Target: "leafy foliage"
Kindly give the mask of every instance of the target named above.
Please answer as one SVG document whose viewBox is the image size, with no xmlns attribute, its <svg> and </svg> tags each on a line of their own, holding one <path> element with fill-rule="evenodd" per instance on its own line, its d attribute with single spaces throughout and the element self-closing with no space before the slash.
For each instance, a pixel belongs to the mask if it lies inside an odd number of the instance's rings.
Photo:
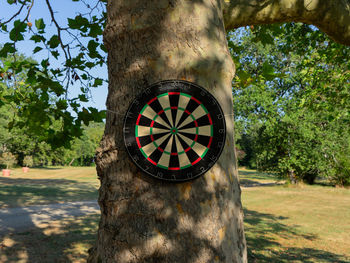
<svg viewBox="0 0 350 263">
<path fill-rule="evenodd" d="M 293 23 L 286 25 L 277 25 L 251 28 L 243 31 L 236 37 L 231 35 L 230 43 L 232 54 L 238 65 L 237 76 L 234 82 L 234 94 L 237 140 L 238 146 L 247 153 L 241 164 L 251 166 L 257 166 L 259 169 L 278 173 L 283 177 L 290 176 L 292 180 L 303 180 L 312 183 L 317 176 L 327 176 L 331 178 L 337 183 L 342 184 L 347 183 L 343 178 L 348 176 L 348 169 L 345 163 L 340 164 L 340 160 L 345 160 L 349 157 L 350 129 L 350 106 L 348 102 L 350 98 L 350 71 L 349 65 L 350 49 L 330 41 L 325 35 L 311 26 Z"/>
<path fill-rule="evenodd" d="M 23 165 L 27 167 L 29 167 L 33 166 L 33 157 L 31 156 L 25 156 L 23 159 Z"/>
<path fill-rule="evenodd" d="M 6 92 L 2 89 L 0 95 L 1 102 L 0 107 L 6 104 L 15 105 L 16 109 L 15 115 L 20 117 L 21 123 L 14 118 L 9 126 L 22 128 L 26 126 L 31 133 L 41 133 L 39 140 L 48 142 L 54 149 L 61 146 L 69 147 L 74 137 L 82 136 L 82 123 L 87 125 L 92 121 L 101 122 L 105 116 L 105 112 L 91 107 L 85 108 L 81 105 L 90 98 L 90 88 L 95 88 L 101 86 L 105 80 L 91 74 L 91 69 L 105 65 L 106 59 L 106 51 L 102 41 L 102 31 L 105 25 L 105 1 L 98 0 L 89 2 L 79 1 L 85 7 L 73 18 L 68 18 L 65 26 L 59 23 L 49 0 L 45 0 L 51 24 L 41 18 L 31 21 L 31 11 L 35 0 L 20 0 L 18 1 L 7 1 L 9 7 L 17 8 L 17 12 L 9 14 L 9 18 L 0 18 L 0 33 L 8 35 L 9 39 L 0 49 L 0 80 L 12 92 Z M 22 57 L 18 57 L 17 47 L 18 42 L 30 39 L 36 45 L 32 53 L 47 51 L 47 56 L 38 62 Z M 80 93 L 75 97 L 69 98 L 71 88 L 80 88 Z M 54 129 L 50 128 L 55 121 L 59 121 L 61 125 L 60 129 Z M 61 61 L 62 65 L 57 67 Z"/>
<path fill-rule="evenodd" d="M 16 162 L 16 158 L 13 154 L 9 152 L 4 152 L 6 153 L 3 153 L 0 159 L 0 163 L 4 164 L 5 166 L 6 164 L 6 169 L 8 169 L 12 167 Z"/>
</svg>

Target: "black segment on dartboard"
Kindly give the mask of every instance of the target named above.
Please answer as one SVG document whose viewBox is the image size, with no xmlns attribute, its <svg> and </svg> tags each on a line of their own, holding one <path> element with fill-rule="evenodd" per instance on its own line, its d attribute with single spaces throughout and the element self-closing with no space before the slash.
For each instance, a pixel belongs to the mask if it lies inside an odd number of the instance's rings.
<svg viewBox="0 0 350 263">
<path fill-rule="evenodd" d="M 148 145 L 148 144 L 153 142 L 153 140 L 156 140 L 164 136 L 168 135 L 168 133 L 161 133 L 153 135 L 153 139 L 152 141 L 152 136 L 148 135 L 139 137 L 140 143 L 142 147 Z"/>
<path fill-rule="evenodd" d="M 199 103 L 192 99 L 191 99 L 188 104 L 180 119 L 178 123 L 178 126 L 181 127 L 181 125 L 185 120 L 186 118 L 187 120 L 188 114 L 188 113 L 192 113 L 200 104 L 197 104 Z"/>
<path fill-rule="evenodd" d="M 185 150 L 186 148 L 186 152 L 185 152 L 191 163 L 193 163 L 201 157 L 180 137 L 178 137 L 180 142 L 182 145 Z"/>
<path fill-rule="evenodd" d="M 127 151 L 131 159 L 144 173 L 163 180 L 180 182 L 196 178 L 212 167 L 219 157 L 225 144 L 226 131 L 224 115 L 218 103 L 210 93 L 198 85 L 185 81 L 177 80 L 173 81 L 163 81 L 152 85 L 146 89 L 131 103 L 124 120 L 124 140 Z"/>
<path fill-rule="evenodd" d="M 152 109 L 157 113 L 159 113 L 159 116 L 171 127 L 172 125 L 166 115 L 161 105 L 157 99 L 154 100 L 149 104 Z"/>
<path fill-rule="evenodd" d="M 140 117 L 139 124 L 141 126 L 151 127 L 150 126 L 152 122 L 153 121 L 145 116 L 141 115 Z M 164 129 L 168 129 L 169 128 L 157 122 L 154 122 L 153 127 L 158 128 Z"/>
<path fill-rule="evenodd" d="M 173 128 L 175 126 L 175 122 L 178 109 L 177 108 L 178 106 L 180 93 L 178 92 L 170 92 L 169 97 L 170 104 L 171 110 L 172 120 L 172 124 Z"/>
<path fill-rule="evenodd" d="M 169 168 L 170 170 L 175 169 L 178 167 L 179 167 L 179 161 L 177 151 L 176 143 L 175 139 L 175 135 L 173 135 L 172 142 L 171 153 L 170 157 Z"/>
</svg>

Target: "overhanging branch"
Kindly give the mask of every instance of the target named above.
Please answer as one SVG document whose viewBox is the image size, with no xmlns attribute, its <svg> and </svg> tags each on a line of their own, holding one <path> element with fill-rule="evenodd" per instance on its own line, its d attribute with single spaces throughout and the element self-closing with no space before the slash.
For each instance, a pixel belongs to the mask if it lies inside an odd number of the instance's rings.
<svg viewBox="0 0 350 263">
<path fill-rule="evenodd" d="M 224 14 L 225 26 L 227 30 L 249 25 L 265 24 L 269 24 L 281 22 L 302 22 L 315 25 L 321 30 L 328 34 L 331 38 L 337 42 L 350 46 L 350 0 L 224 0 Z"/>
</svg>

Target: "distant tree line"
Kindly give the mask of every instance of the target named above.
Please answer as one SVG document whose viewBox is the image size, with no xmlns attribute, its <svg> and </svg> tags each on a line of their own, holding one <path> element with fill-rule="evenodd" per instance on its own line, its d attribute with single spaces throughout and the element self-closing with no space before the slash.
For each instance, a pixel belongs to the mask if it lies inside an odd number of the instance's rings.
<svg viewBox="0 0 350 263">
<path fill-rule="evenodd" d="M 89 166 L 94 165 L 94 159 L 95 151 L 102 137 L 104 129 L 104 124 L 91 122 L 89 126 L 83 126 L 82 134 L 79 138 L 75 138 L 71 143 L 71 147 L 69 148 L 62 147 L 54 148 L 49 144 L 44 141 L 41 141 L 40 136 L 29 132 L 24 127 L 22 128 L 15 127 L 10 130 L 8 128 L 12 113 L 10 107 L 4 106 L 0 108 L 0 155 L 7 153 L 12 153 L 16 158 L 17 165 L 22 166 L 26 166 L 24 161 L 26 157 L 31 156 L 33 160 L 33 166 L 48 166 L 52 165 L 57 166 Z M 56 128 L 58 128 L 59 124 L 56 124 Z"/>
<path fill-rule="evenodd" d="M 57 86 L 57 82 L 53 80 L 52 72 L 38 73 L 34 76 L 31 67 L 37 63 L 32 59 L 16 53 L 10 56 L 2 57 L 0 52 L 0 166 L 3 168 L 7 167 L 5 159 L 15 158 L 15 165 L 24 166 L 30 158 L 33 166 L 46 166 L 51 165 L 68 166 L 90 166 L 94 164 L 95 151 L 102 137 L 104 126 L 104 122 L 95 122 L 91 114 L 83 114 L 88 111 L 75 100 L 68 102 L 62 98 L 62 92 L 49 92 L 45 85 L 49 85 L 53 89 Z M 70 112 L 63 116 L 61 110 L 70 107 L 83 108 L 75 120 Z M 95 114 L 96 120 L 101 121 L 103 112 Z M 45 83 L 44 87 L 38 84 L 38 79 Z M 76 125 L 71 124 L 75 121 Z"/>
<path fill-rule="evenodd" d="M 0 108 L 0 156 L 4 153 L 12 153 L 16 158 L 16 163 L 20 166 L 25 166 L 24 161 L 26 157 L 31 156 L 33 160 L 33 166 L 48 166 L 52 165 L 65 166 L 89 166 L 94 165 L 94 158 L 95 152 L 103 133 L 104 127 L 104 123 L 92 123 L 88 126 L 83 126 L 83 133 L 81 137 L 73 140 L 70 148 L 61 147 L 57 148 L 52 148 L 52 146 L 45 142 L 40 140 L 39 136 L 28 133 L 25 129 L 15 128 L 8 130 L 9 116 L 12 112 L 6 110 L 6 106 L 5 107 Z"/>
<path fill-rule="evenodd" d="M 233 88 L 235 112 L 235 123 L 237 151 L 240 165 L 275 173 L 284 178 L 288 178 L 292 182 L 304 181 L 311 184 L 318 178 L 327 178 L 337 185 L 350 185 L 350 48 L 330 41 L 323 33 L 311 26 L 303 24 L 293 23 L 281 26 L 275 25 L 264 27 L 252 27 L 242 30 L 240 34 L 229 36 L 229 43 L 232 55 L 237 65 L 237 76 L 234 81 Z"/>
</svg>

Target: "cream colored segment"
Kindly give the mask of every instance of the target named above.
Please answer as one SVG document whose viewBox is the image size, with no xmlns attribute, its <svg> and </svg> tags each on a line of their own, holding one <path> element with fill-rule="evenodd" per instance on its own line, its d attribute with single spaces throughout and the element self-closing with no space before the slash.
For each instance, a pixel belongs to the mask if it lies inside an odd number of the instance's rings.
<svg viewBox="0 0 350 263">
<path fill-rule="evenodd" d="M 146 145 L 147 146 L 142 147 L 142 149 L 148 157 L 157 149 L 153 143 L 150 143 Z"/>
<path fill-rule="evenodd" d="M 200 156 L 202 156 L 202 155 L 205 151 L 207 148 L 199 143 L 196 142 L 192 149 Z"/>
<path fill-rule="evenodd" d="M 163 153 L 159 161 L 158 160 L 158 165 L 163 165 L 161 166 L 169 167 L 170 157 L 170 155 Z"/>
<path fill-rule="evenodd" d="M 196 134 L 196 128 L 189 128 L 187 129 L 181 129 L 180 132 L 184 132 L 192 134 Z"/>
<path fill-rule="evenodd" d="M 175 140 L 176 144 L 177 152 L 181 152 L 184 151 L 184 150 L 177 136 L 175 136 Z"/>
<path fill-rule="evenodd" d="M 150 135 L 150 127 L 144 126 L 137 126 L 138 128 L 137 127 L 138 131 L 138 137 L 149 135 Z"/>
<path fill-rule="evenodd" d="M 169 135 L 165 135 L 160 138 L 156 140 L 155 139 L 155 143 L 159 146 L 167 139 Z"/>
<path fill-rule="evenodd" d="M 178 154 L 179 162 L 180 167 L 183 167 L 192 163 L 190 161 L 188 158 L 186 153 L 184 153 L 179 155 Z M 184 150 L 180 142 L 176 136 L 176 144 L 178 153 L 184 151 Z"/>
<path fill-rule="evenodd" d="M 158 114 L 149 106 L 148 105 L 142 113 L 142 115 L 147 117 L 152 120 L 153 120 L 153 118 Z"/>
<path fill-rule="evenodd" d="M 184 121 L 184 122 L 181 123 L 180 127 L 176 127 L 179 129 L 181 129 L 181 127 L 182 127 L 192 122 L 193 122 L 193 118 L 189 115 L 188 116 Z"/>
<path fill-rule="evenodd" d="M 165 108 L 170 108 L 170 104 L 169 97 L 168 95 L 160 97 L 159 96 L 158 101 L 159 101 L 161 105 L 163 110 L 167 109 Z M 166 111 L 165 112 L 165 113 L 170 123 L 172 124 L 172 120 L 171 111 L 170 109 Z M 166 126 L 169 127 L 169 125 Z"/>
<path fill-rule="evenodd" d="M 142 115 L 149 118 L 149 119 L 153 120 L 154 118 L 157 114 L 149 105 L 143 112 Z M 155 121 L 165 126 L 170 128 L 168 124 L 163 120 L 162 119 L 159 115 Z"/>
<path fill-rule="evenodd" d="M 155 121 L 156 122 L 157 122 L 165 126 L 166 127 L 172 128 L 159 116 L 158 116 Z"/>
<path fill-rule="evenodd" d="M 168 152 L 171 152 L 171 149 L 173 141 L 173 136 L 172 136 L 169 141 L 164 150 Z"/>
<path fill-rule="evenodd" d="M 190 101 L 190 98 L 186 96 L 182 95 L 180 95 L 179 98 L 179 102 L 178 107 L 180 107 L 186 109 L 187 106 L 189 101 Z"/>
<path fill-rule="evenodd" d="M 157 134 L 166 132 L 170 133 L 170 130 L 167 129 L 155 128 L 153 126 L 152 130 L 152 134 Z M 150 135 L 150 134 L 151 133 L 147 134 Z"/>
<path fill-rule="evenodd" d="M 179 99 L 178 107 L 185 109 L 186 109 L 187 105 L 190 100 L 190 98 L 182 95 L 182 97 L 180 94 Z M 176 117 L 175 125 L 177 128 L 177 125 L 181 117 L 184 112 L 183 110 L 178 110 Z"/>
<path fill-rule="evenodd" d="M 199 129 L 198 134 L 200 135 L 211 136 L 211 125 L 206 125 L 208 126 L 202 126 L 198 127 L 198 131 Z M 185 131 L 184 129 L 183 131 Z"/>
<path fill-rule="evenodd" d="M 189 145 L 187 146 L 191 146 L 193 142 L 194 141 L 189 138 L 183 135 L 179 134 L 179 135 L 181 138 L 182 139 Z"/>
<path fill-rule="evenodd" d="M 201 106 L 199 106 L 192 112 L 192 116 L 193 115 L 195 119 L 197 119 L 207 114 Z"/>
</svg>

